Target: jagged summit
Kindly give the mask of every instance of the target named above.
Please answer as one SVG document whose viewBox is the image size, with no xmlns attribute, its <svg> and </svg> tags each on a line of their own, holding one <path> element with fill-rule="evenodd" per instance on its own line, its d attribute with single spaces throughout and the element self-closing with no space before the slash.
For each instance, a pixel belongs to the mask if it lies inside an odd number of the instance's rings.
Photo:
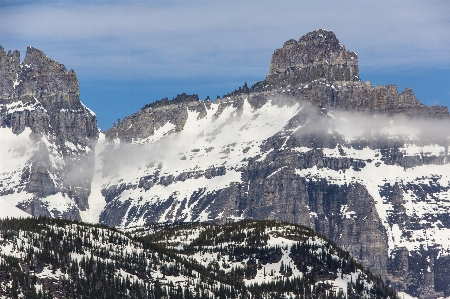
<svg viewBox="0 0 450 299">
<path fill-rule="evenodd" d="M 166 97 L 158 101 L 152 102 L 154 103 L 147 104 L 140 110 L 143 110 L 149 108 L 155 108 L 171 104 L 179 104 L 191 102 L 199 101 L 199 98 L 197 94 L 189 95 L 185 93 L 181 93 L 183 94 L 178 94 L 176 97 L 171 100 L 170 100 Z"/>
<path fill-rule="evenodd" d="M 7 203 L 35 216 L 40 215 L 80 219 L 80 211 L 86 210 L 90 187 L 90 182 L 93 171 L 91 161 L 94 156 L 94 150 L 98 135 L 97 117 L 80 101 L 79 84 L 74 70 L 67 71 L 65 66 L 49 58 L 41 50 L 28 46 L 23 62 L 20 61 L 20 51 L 6 51 L 0 47 L 0 130 L 3 150 L 0 154 L 0 198 L 10 195 Z M 16 151 L 21 145 L 24 150 Z M 15 142 L 8 142 L 11 138 Z"/>
<path fill-rule="evenodd" d="M 303 36 L 297 41 L 292 39 L 284 43 L 283 48 L 275 50 L 270 66 L 270 70 L 266 77 L 266 81 L 271 84 L 275 84 L 281 81 L 287 81 L 290 83 L 304 83 L 319 79 L 324 79 L 329 82 L 338 81 L 358 81 L 358 57 L 356 53 L 348 51 L 342 46 L 334 33 L 328 30 L 320 29 L 309 33 Z"/>
</svg>

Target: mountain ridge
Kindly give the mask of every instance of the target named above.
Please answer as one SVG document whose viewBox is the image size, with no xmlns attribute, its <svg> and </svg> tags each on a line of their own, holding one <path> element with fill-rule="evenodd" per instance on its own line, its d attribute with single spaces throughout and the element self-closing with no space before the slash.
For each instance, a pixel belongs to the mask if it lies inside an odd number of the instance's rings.
<svg viewBox="0 0 450 299">
<path fill-rule="evenodd" d="M 69 199 L 71 210 L 60 209 L 56 204 L 50 205 L 48 198 L 55 195 L 55 189 L 45 179 L 32 197 L 13 204 L 35 215 L 60 216 L 125 227 L 156 222 L 199 221 L 225 222 L 246 219 L 274 219 L 308 226 L 328 237 L 347 250 L 367 267 L 400 290 L 421 298 L 436 298 L 442 295 L 450 296 L 450 275 L 445 271 L 450 263 L 450 242 L 445 237 L 450 230 L 447 200 L 450 188 L 448 145 L 448 108 L 440 106 L 427 107 L 419 102 L 410 88 L 399 94 L 395 85 L 372 86 L 359 80 L 358 55 L 346 50 L 331 31 L 319 30 L 307 34 L 297 41 L 291 40 L 274 52 L 267 78 L 250 87 L 246 85 L 219 99 L 200 101 L 197 95 L 180 94 L 172 100 L 164 99 L 144 107 L 101 134 L 88 130 L 72 135 L 82 137 L 70 146 L 58 141 L 43 143 L 62 150 L 42 155 L 49 158 L 61 157 L 64 150 L 85 157 L 75 162 L 85 168 L 74 171 L 73 180 L 78 181 L 77 195 L 63 190 L 54 201 Z M 31 77 L 20 83 L 8 67 L 15 66 L 18 53 L 0 56 L 1 61 L 9 61 L 0 73 L 10 93 L 0 100 L 2 129 L 11 128 L 11 123 L 4 120 L 19 113 L 7 106 L 17 94 L 15 87 L 24 89 Z M 94 117 L 81 103 L 70 84 L 57 97 L 47 88 L 48 97 L 31 98 L 33 104 L 55 103 L 50 114 L 60 113 L 59 100 L 70 99 L 79 108 L 78 115 L 85 119 Z M 8 201 L 23 194 L 21 189 L 2 187 L 2 200 Z M 50 177 L 49 162 L 43 161 L 43 174 Z M 3 184 L 14 185 L 7 174 L 2 179 Z M 59 80 L 57 75 L 54 80 L 41 85 L 44 89 Z M 54 117 L 54 122 L 68 124 L 66 120 Z M 39 53 L 36 64 L 42 59 L 53 65 Z M 92 135 L 94 141 L 87 144 L 85 138 Z M 62 173 L 66 172 L 65 168 L 52 167 Z M 15 174 L 27 179 L 27 173 Z M 22 160 L 19 169 L 25 169 Z"/>
</svg>

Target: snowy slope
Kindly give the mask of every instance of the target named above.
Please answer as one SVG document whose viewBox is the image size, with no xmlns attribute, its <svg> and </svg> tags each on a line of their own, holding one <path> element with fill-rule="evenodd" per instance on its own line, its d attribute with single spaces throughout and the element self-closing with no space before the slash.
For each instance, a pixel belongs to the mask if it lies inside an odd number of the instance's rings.
<svg viewBox="0 0 450 299">
<path fill-rule="evenodd" d="M 208 206 L 203 207 L 202 214 L 193 216 L 193 210 L 198 202 L 188 200 L 197 192 L 201 192 L 203 197 L 241 181 L 242 169 L 247 166 L 249 160 L 263 161 L 274 151 L 290 150 L 300 157 L 315 148 L 291 145 L 289 140 L 308 134 L 310 129 L 301 124 L 289 129 L 284 128 L 293 117 L 301 114 L 304 103 L 280 106 L 274 105 L 269 101 L 259 109 L 252 109 L 245 98 L 242 110 L 228 105 L 218 118 L 214 117 L 220 104 L 233 102 L 232 98 L 212 103 L 205 117 L 198 119 L 198 113 L 190 111 L 183 131 L 173 133 L 173 125 L 168 122 L 147 139 L 131 144 L 118 145 L 120 140 L 115 140 L 116 150 L 109 154 L 108 149 L 99 155 L 115 160 L 114 168 L 103 178 L 102 189 L 123 184 L 130 186 L 113 198 L 122 204 L 129 203 L 127 210 L 122 217 L 121 226 L 143 225 L 148 221 L 141 209 L 157 205 L 169 200 L 174 203 L 153 221 L 161 222 L 172 221 L 199 221 L 216 220 L 209 216 Z M 421 247 L 439 243 L 443 253 L 448 254 L 450 247 L 449 228 L 441 226 L 439 220 L 434 221 L 431 228 L 417 227 L 409 238 L 402 234 L 398 224 L 389 223 L 393 205 L 381 191 L 385 185 L 436 185 L 443 188 L 420 199 L 414 190 L 404 190 L 403 197 L 406 216 L 424 218 L 431 214 L 446 214 L 449 207 L 450 187 L 450 164 L 446 163 L 448 147 L 441 144 L 431 144 L 419 145 L 420 125 L 413 125 L 400 118 L 387 119 L 378 117 L 380 124 L 375 128 L 378 138 L 407 140 L 398 149 L 403 156 L 417 158 L 422 161 L 428 157 L 442 157 L 442 165 L 424 164 L 412 167 L 385 163 L 386 157 L 382 155 L 383 148 L 355 147 L 352 142 L 365 137 L 366 129 L 363 125 L 355 128 L 353 124 L 362 118 L 370 123 L 372 117 L 335 112 L 330 112 L 330 118 L 315 125 L 326 125 L 318 130 L 329 130 L 329 136 L 338 135 L 341 143 L 331 148 L 320 148 L 324 159 L 343 158 L 364 162 L 365 166 L 361 168 L 335 169 L 318 164 L 308 168 L 294 169 L 296 176 L 310 180 L 327 180 L 328 184 L 341 186 L 358 183 L 364 186 L 375 201 L 377 212 L 388 234 L 390 253 L 397 247 L 405 247 L 409 250 L 416 250 Z M 283 144 L 277 149 L 262 147 L 275 134 L 282 135 Z M 155 183 L 148 189 L 140 185 L 141 179 L 149 176 L 157 178 Z M 224 168 L 222 175 L 208 177 L 204 174 L 209 168 Z M 291 165 L 283 165 L 274 169 L 265 179 L 272 177 Z M 234 219 L 242 218 L 243 211 L 234 211 Z M 351 211 L 342 205 L 345 217 L 351 217 Z M 95 197 L 99 202 L 101 194 L 97 192 Z M 167 183 L 160 178 L 171 178 Z M 99 182 L 96 178 L 95 185 Z"/>
<path fill-rule="evenodd" d="M 33 171 L 40 172 L 45 171 L 48 175 L 49 183 L 55 190 L 64 189 L 62 181 L 63 177 L 59 175 L 65 167 L 65 162 L 62 154 L 54 143 L 50 142 L 48 137 L 44 135 L 40 139 L 32 138 L 32 132 L 30 128 L 26 127 L 24 131 L 16 136 L 9 128 L 0 128 L 0 138 L 2 146 L 0 148 L 0 201 L 5 203 L 5 208 L 0 212 L 3 217 L 20 217 L 31 216 L 30 211 L 24 212 L 30 204 L 35 198 L 39 198 L 40 206 L 44 209 L 42 213 L 54 217 L 61 215 L 68 215 L 74 210 L 78 210 L 77 203 L 64 192 L 58 191 L 40 196 L 36 194 L 35 187 L 30 187 L 30 178 L 33 178 Z M 48 163 L 42 167 L 40 163 Z M 11 213 L 6 212 L 7 208 Z"/>
<path fill-rule="evenodd" d="M 0 197 L 1 206 L 0 213 L 0 218 L 11 217 L 25 217 L 27 214 L 16 207 L 17 204 L 25 200 L 30 200 L 33 196 L 25 191 L 23 191 L 19 194 L 12 195 L 16 189 L 25 187 L 21 183 L 22 169 L 23 169 L 31 164 L 30 160 L 36 148 L 36 144 L 31 141 L 29 137 L 31 130 L 28 128 L 18 135 L 13 134 L 9 128 L 0 128 L 0 158 L 0 192 L 3 196 Z"/>
<path fill-rule="evenodd" d="M 220 223 L 242 219 L 274 219 L 298 223 L 312 227 L 346 248 L 360 260 L 386 278 L 399 282 L 408 271 L 430 271 L 436 276 L 445 263 L 433 268 L 433 256 L 445 258 L 450 256 L 449 220 L 450 172 L 447 137 L 449 126 L 448 120 L 412 119 L 401 116 L 386 116 L 327 109 L 319 109 L 302 100 L 278 95 L 265 95 L 267 101 L 258 108 L 250 104 L 253 95 L 237 95 L 211 102 L 205 113 L 169 104 L 164 111 L 172 109 L 185 109 L 187 116 L 182 130 L 177 130 L 171 119 L 157 128 L 151 136 L 128 143 L 119 138 L 107 139 L 101 157 L 103 165 L 101 193 L 106 204 L 99 218 L 101 223 L 123 227 L 141 226 L 147 223 L 214 221 Z M 409 294 L 417 294 L 423 290 L 408 290 Z M 418 269 L 413 269 L 407 264 L 419 264 Z M 391 272 L 396 266 L 402 271 Z M 436 296 L 441 292 L 438 286 Z"/>
<path fill-rule="evenodd" d="M 179 203 L 173 208 L 180 216 L 176 217 L 173 213 L 163 213 L 158 217 L 157 222 L 175 221 L 181 218 L 185 221 L 205 221 L 211 219 L 206 206 L 202 215 L 193 215 L 192 211 L 196 204 L 181 203 L 200 190 L 204 194 L 211 194 L 241 180 L 241 174 L 238 169 L 246 165 L 246 160 L 262 154 L 260 148 L 262 142 L 282 129 L 289 120 L 303 108 L 298 104 L 278 107 L 269 102 L 258 110 L 251 108 L 248 101 L 244 99 L 243 109 L 237 109 L 233 107 L 231 99 L 225 99 L 212 104 L 205 117 L 198 119 L 198 113 L 189 111 L 183 131 L 172 133 L 168 129 L 172 124 L 167 123 L 156 131 L 152 138 L 140 141 L 138 145 L 130 144 L 120 145 L 110 154 L 107 149 L 103 155 L 112 159 L 117 163 L 108 176 L 103 178 L 103 188 L 122 184 L 139 185 L 141 178 L 156 175 L 160 177 L 175 177 L 184 175 L 188 178 L 180 178 L 167 185 L 157 183 L 148 190 L 141 188 L 131 188 L 123 191 L 117 199 L 123 203 L 129 199 L 134 199 L 126 212 L 120 225 L 142 225 L 148 222 L 143 216 L 139 217 L 131 217 L 132 207 L 153 206 L 170 198 Z M 214 168 L 222 168 L 223 173 L 206 179 L 204 173 Z M 228 104 L 218 118 L 214 117 L 222 104 Z M 239 219 L 238 212 L 234 218 Z"/>
</svg>

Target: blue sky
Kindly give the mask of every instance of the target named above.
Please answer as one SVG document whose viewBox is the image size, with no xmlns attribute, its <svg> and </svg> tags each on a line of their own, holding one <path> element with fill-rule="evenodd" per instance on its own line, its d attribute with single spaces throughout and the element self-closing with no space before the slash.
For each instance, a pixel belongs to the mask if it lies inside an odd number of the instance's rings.
<svg viewBox="0 0 450 299">
<path fill-rule="evenodd" d="M 342 44 L 349 50 L 357 53 L 359 57 L 360 79 L 372 81 L 372 85 L 397 84 L 400 92 L 407 87 L 412 87 L 418 100 L 428 105 L 450 105 L 450 1 L 226 1 L 19 1 L 1 0 L 0 5 L 0 45 L 7 50 L 20 50 L 23 60 L 27 46 L 31 45 L 45 52 L 47 56 L 63 64 L 69 69 L 74 69 L 80 82 L 81 101 L 97 113 L 100 128 L 105 131 L 116 121 L 140 109 L 146 104 L 165 97 L 172 98 L 181 93 L 197 93 L 202 100 L 208 95 L 213 99 L 234 90 L 246 82 L 250 85 L 265 78 L 273 51 L 290 38 L 298 39 L 309 31 L 321 28 L 333 30 Z"/>
</svg>

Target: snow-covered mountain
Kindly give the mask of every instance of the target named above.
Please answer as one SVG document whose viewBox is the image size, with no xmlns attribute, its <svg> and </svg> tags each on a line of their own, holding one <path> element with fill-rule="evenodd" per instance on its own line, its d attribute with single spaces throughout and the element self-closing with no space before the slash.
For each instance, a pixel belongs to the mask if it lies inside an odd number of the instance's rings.
<svg viewBox="0 0 450 299">
<path fill-rule="evenodd" d="M 0 216 L 23 216 L 24 212 L 34 215 L 46 215 L 50 217 L 62 217 L 80 220 L 80 211 L 86 210 L 93 170 L 94 150 L 98 133 L 97 123 L 95 114 L 82 104 L 79 99 L 78 81 L 73 71 L 67 71 L 65 67 L 45 56 L 43 52 L 32 47 L 28 48 L 24 61 L 20 63 L 20 55 L 18 51 L 6 53 L 0 46 L 0 203 L 1 207 Z"/>
<path fill-rule="evenodd" d="M 288 41 L 274 53 L 266 79 L 250 87 L 246 85 L 215 101 L 199 100 L 198 96 L 182 94 L 171 100 L 166 99 L 147 105 L 98 136 L 91 129 L 69 136 L 82 136 L 71 143 L 77 156 L 94 163 L 78 163 L 92 168 L 78 169 L 69 177 L 64 167 L 47 167 L 62 187 L 70 178 L 85 179 L 79 189 L 73 184 L 48 193 L 31 192 L 20 187 L 23 170 L 38 151 L 29 146 L 21 153 L 19 143 L 8 142 L 7 152 L 11 164 L 2 161 L 2 191 L 1 201 L 32 214 L 66 215 L 57 208 L 56 203 L 73 202 L 77 212 L 68 213 L 86 221 L 121 227 L 134 227 L 156 222 L 225 222 L 243 219 L 271 219 L 309 226 L 347 250 L 367 267 L 401 290 L 417 297 L 430 298 L 450 295 L 450 216 L 448 210 L 450 193 L 449 138 L 449 113 L 446 107 L 427 107 L 419 102 L 410 88 L 399 93 L 396 86 L 372 86 L 358 78 L 358 56 L 341 45 L 332 31 L 316 30 L 296 40 Z M 2 100 L 2 138 L 23 140 L 38 148 L 37 138 L 28 137 L 30 132 L 40 131 L 26 124 L 20 132 L 3 119 L 13 113 L 9 105 L 21 105 L 24 101 Z M 45 157 L 64 157 L 71 144 L 51 142 L 58 151 Z M 81 117 L 95 118 L 79 101 L 76 92 Z M 39 202 L 45 213 L 38 209 L 30 210 L 23 202 Z M 11 75 L 11 91 L 23 85 Z M 83 190 L 83 197 L 73 197 L 73 190 Z M 55 115 L 65 108 L 54 107 L 51 111 Z M 41 190 L 45 190 L 47 184 L 41 183 Z M 55 136 L 61 136 L 55 131 L 48 130 Z M 40 144 L 46 144 L 41 134 Z M 32 194 L 32 200 L 22 194 Z"/>
</svg>

